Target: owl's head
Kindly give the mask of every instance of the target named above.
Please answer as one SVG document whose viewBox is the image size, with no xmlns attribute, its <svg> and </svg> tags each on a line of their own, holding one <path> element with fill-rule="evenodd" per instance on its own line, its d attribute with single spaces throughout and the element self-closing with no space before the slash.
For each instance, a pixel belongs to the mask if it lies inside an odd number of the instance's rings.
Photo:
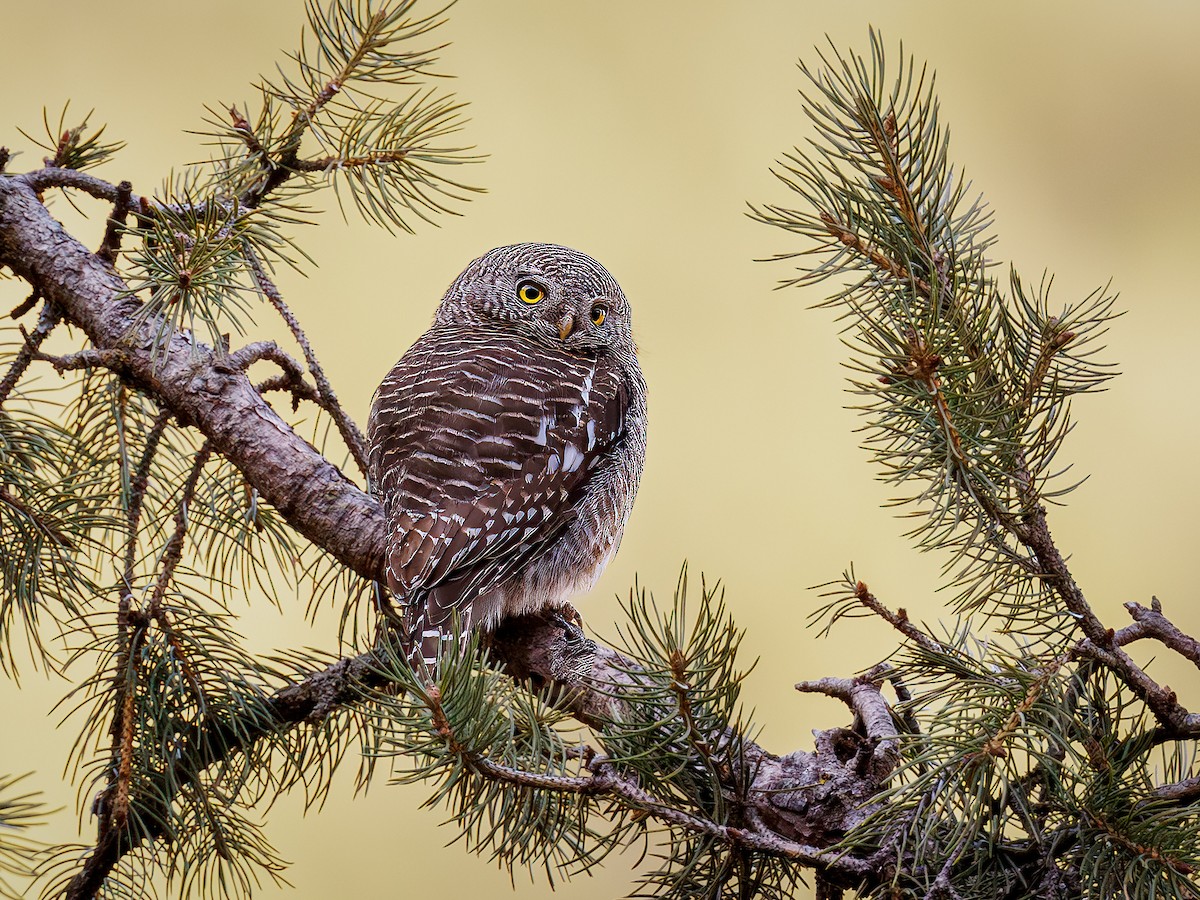
<svg viewBox="0 0 1200 900">
<path fill-rule="evenodd" d="M 472 262 L 447 290 L 434 320 L 440 325 L 468 323 L 499 324 L 519 332 L 540 343 L 586 356 L 611 351 L 623 354 L 634 353 L 629 303 L 612 275 L 591 257 L 566 247 L 551 244 L 529 243 L 497 247 Z"/>
</svg>

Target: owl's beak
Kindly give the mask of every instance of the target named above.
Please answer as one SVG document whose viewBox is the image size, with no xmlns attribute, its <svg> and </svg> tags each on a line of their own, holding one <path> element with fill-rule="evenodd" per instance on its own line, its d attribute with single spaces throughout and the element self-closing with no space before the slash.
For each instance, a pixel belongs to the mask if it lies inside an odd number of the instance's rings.
<svg viewBox="0 0 1200 900">
<path fill-rule="evenodd" d="M 566 313 L 558 322 L 558 329 L 561 339 L 564 340 L 571 334 L 575 326 L 574 316 L 570 313 Z"/>
</svg>

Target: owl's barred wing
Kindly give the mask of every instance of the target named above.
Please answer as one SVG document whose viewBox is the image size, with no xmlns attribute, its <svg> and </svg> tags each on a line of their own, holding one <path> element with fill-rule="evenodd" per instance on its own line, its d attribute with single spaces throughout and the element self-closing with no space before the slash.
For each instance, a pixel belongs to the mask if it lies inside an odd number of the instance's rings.
<svg viewBox="0 0 1200 900">
<path fill-rule="evenodd" d="M 419 636 L 426 627 L 437 630 L 459 612 L 464 630 L 473 625 L 471 603 L 533 562 L 568 524 L 570 505 L 601 459 L 621 438 L 628 400 L 627 387 L 618 370 L 605 361 L 582 358 L 531 343 L 509 332 L 445 327 L 432 328 L 396 365 L 380 387 L 371 415 L 371 478 L 383 499 L 389 527 L 387 565 L 389 587 L 403 603 Z"/>
</svg>

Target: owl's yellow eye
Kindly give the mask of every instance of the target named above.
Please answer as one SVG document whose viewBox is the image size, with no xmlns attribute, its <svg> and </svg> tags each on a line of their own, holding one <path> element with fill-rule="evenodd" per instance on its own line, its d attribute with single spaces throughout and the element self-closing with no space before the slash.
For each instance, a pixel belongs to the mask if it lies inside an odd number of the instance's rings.
<svg viewBox="0 0 1200 900">
<path fill-rule="evenodd" d="M 517 286 L 517 295 L 520 300 L 527 304 L 533 305 L 541 301 L 545 296 L 545 290 L 539 285 L 530 281 L 526 281 Z"/>
<path fill-rule="evenodd" d="M 606 319 L 607 312 L 606 307 L 601 304 L 595 304 L 591 310 L 591 320 L 595 326 L 599 326 L 603 324 Z"/>
</svg>

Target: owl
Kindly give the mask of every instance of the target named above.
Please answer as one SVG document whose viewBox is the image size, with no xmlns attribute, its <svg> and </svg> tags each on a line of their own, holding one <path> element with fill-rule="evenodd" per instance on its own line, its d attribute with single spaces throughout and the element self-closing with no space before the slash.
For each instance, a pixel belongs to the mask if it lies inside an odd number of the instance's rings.
<svg viewBox="0 0 1200 900">
<path fill-rule="evenodd" d="M 376 393 L 369 418 L 369 479 L 386 512 L 386 584 L 403 612 L 405 650 L 411 663 L 435 664 L 456 618 L 463 635 L 475 628 L 491 629 L 503 617 L 564 607 L 573 595 L 590 590 L 616 551 L 635 499 L 645 455 L 647 431 L 646 387 L 632 338 L 630 305 L 614 278 L 595 260 L 569 247 L 529 243 L 495 248 L 470 264 L 446 291 L 431 326 L 390 370 Z"/>
</svg>

